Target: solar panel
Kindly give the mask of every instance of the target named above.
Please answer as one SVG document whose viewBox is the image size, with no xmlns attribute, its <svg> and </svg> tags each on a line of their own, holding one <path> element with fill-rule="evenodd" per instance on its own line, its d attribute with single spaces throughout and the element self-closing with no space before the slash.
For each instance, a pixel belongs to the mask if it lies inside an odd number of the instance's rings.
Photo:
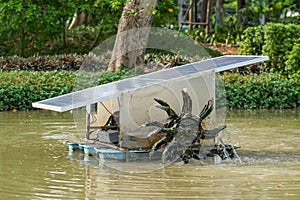
<svg viewBox="0 0 300 200">
<path fill-rule="evenodd" d="M 268 56 L 230 56 L 229 55 L 205 60 L 164 70 L 159 71 L 146 74 L 123 80 L 118 81 L 111 83 L 93 87 L 82 90 L 68 94 L 56 97 L 33 103 L 33 107 L 57 111 L 62 112 L 89 105 L 94 103 L 111 99 L 118 97 L 123 93 L 129 91 L 142 87 L 144 87 L 175 79 L 181 78 L 185 78 L 190 75 L 203 72 L 209 70 L 215 70 L 215 72 L 219 72 L 256 63 L 261 62 L 268 60 Z"/>
</svg>

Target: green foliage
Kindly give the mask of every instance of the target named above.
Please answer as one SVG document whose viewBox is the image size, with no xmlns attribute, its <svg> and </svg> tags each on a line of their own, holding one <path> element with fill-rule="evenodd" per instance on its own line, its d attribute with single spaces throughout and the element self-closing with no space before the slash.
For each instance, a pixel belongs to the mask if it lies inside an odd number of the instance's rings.
<svg viewBox="0 0 300 200">
<path fill-rule="evenodd" d="M 175 53 L 163 50 L 153 49 L 147 49 L 145 57 L 145 61 L 149 67 L 155 70 L 158 69 L 165 68 L 169 68 L 186 64 L 193 62 L 195 62 L 195 60 L 204 59 L 204 55 L 199 55 L 199 57 L 184 55 L 186 54 Z M 214 57 L 220 56 L 222 55 L 219 51 L 203 46 L 203 51 L 207 52 L 209 56 Z"/>
<path fill-rule="evenodd" d="M 246 28 L 250 26 L 256 26 L 260 24 L 260 19 L 263 15 L 265 18 L 266 22 L 273 22 L 277 23 L 279 22 L 283 23 L 288 22 L 288 23 L 293 22 L 300 22 L 295 18 L 289 18 L 288 20 L 287 13 L 290 11 L 295 12 L 299 12 L 300 10 L 300 6 L 297 0 L 271 0 L 267 1 L 247 0 L 246 7 L 240 10 L 239 19 L 240 25 Z"/>
<path fill-rule="evenodd" d="M 33 109 L 31 104 L 34 102 L 50 98 L 72 92 L 80 89 L 84 89 L 88 87 L 95 86 L 99 84 L 103 84 L 138 75 L 134 72 L 130 71 L 126 68 L 124 68 L 119 72 L 90 73 L 81 71 L 76 72 L 60 71 L 50 71 L 46 72 L 42 71 L 12 71 L 0 72 L 0 111 L 16 109 L 21 110 L 26 110 Z"/>
<path fill-rule="evenodd" d="M 236 44 L 241 40 L 241 36 L 243 31 L 243 26 L 241 26 L 241 23 L 239 18 L 237 15 L 233 15 L 233 16 L 226 17 L 223 22 L 219 26 L 215 26 L 214 32 L 210 35 L 208 37 L 208 41 L 212 44 L 221 43 L 232 44 Z"/>
<path fill-rule="evenodd" d="M 269 56 L 270 60 L 267 67 L 269 71 L 274 71 L 279 72 L 287 76 L 291 75 L 298 72 L 299 68 L 299 62 L 297 66 L 297 61 L 299 61 L 299 57 L 300 53 L 299 49 L 300 39 L 300 25 L 290 24 L 287 25 L 270 23 L 262 27 L 255 27 L 247 28 L 244 33 L 244 40 L 240 43 L 240 47 L 239 52 L 243 54 L 261 55 L 265 55 Z M 291 59 L 291 61 L 288 60 Z"/>
<path fill-rule="evenodd" d="M 78 70 L 82 64 L 83 60 L 84 62 L 85 57 L 84 55 L 70 54 L 62 54 L 64 55 L 42 56 L 34 56 L 27 58 L 20 57 L 16 56 L 8 57 L 0 57 L 0 71 L 25 70 L 42 71 L 44 71 L 65 70 L 72 71 Z"/>
<path fill-rule="evenodd" d="M 101 73 L 98 83 L 99 85 L 108 83 L 116 81 L 123 79 L 132 77 L 138 75 L 138 73 L 132 71 L 125 67 L 124 67 L 118 72 L 105 72 Z"/>
<path fill-rule="evenodd" d="M 271 61 L 271 66 L 273 70 L 278 71 L 284 72 L 286 75 L 289 71 L 285 64 L 287 57 L 286 55 L 290 53 L 289 52 L 293 50 L 293 46 L 300 43 L 300 26 L 291 24 L 287 25 L 279 24 L 268 24 L 268 25 L 264 27 L 264 35 L 265 43 L 263 47 L 262 53 L 269 56 Z"/>
<path fill-rule="evenodd" d="M 205 29 L 201 28 L 196 28 L 198 29 L 186 30 L 185 29 L 184 33 L 189 36 L 194 40 L 198 42 L 205 42 L 206 40 L 206 38 Z"/>
<path fill-rule="evenodd" d="M 224 55 L 222 53 L 218 51 L 204 46 L 203 48 L 206 50 L 211 57 L 218 57 Z"/>
<path fill-rule="evenodd" d="M 224 43 L 229 44 L 235 44 L 241 41 L 242 36 L 243 32 L 247 27 L 259 26 L 263 15 L 265 22 L 275 22 L 300 24 L 300 17 L 288 17 L 287 14 L 289 12 L 300 12 L 300 7 L 299 3 L 295 0 L 271 0 L 267 1 L 247 0 L 246 7 L 243 8 L 236 12 L 237 8 L 237 1 L 227 1 L 223 4 L 226 9 L 226 14 L 231 12 L 231 15 L 225 15 L 222 21 L 217 21 L 216 14 L 213 14 L 211 19 L 212 21 L 212 25 L 214 28 L 209 34 L 205 34 L 204 29 L 189 32 L 195 40 L 202 42 L 208 42 L 212 44 Z"/>
<path fill-rule="evenodd" d="M 10 110 L 14 109 L 25 110 L 32 109 L 31 103 L 33 102 L 49 98 L 68 93 L 68 92 L 72 91 L 74 80 L 75 77 L 73 73 L 69 73 L 65 71 L 53 72 L 42 72 L 20 71 L 13 71 L 11 72 L 0 72 L 0 110 Z"/>
<path fill-rule="evenodd" d="M 239 52 L 244 54 L 251 55 L 261 55 L 264 43 L 265 42 L 264 37 L 263 27 L 259 26 L 255 27 L 248 27 L 243 33 L 243 39 L 241 43 L 240 42 Z"/>
<path fill-rule="evenodd" d="M 159 0 L 157 3 L 156 9 L 153 12 L 154 16 L 152 24 L 152 26 L 157 27 L 161 26 L 166 27 L 170 27 L 171 29 L 174 25 L 177 26 L 177 18 L 178 10 L 177 1 L 171 0 Z"/>
<path fill-rule="evenodd" d="M 75 11 L 74 6 L 70 1 L 64 1 L 58 0 L 55 2 L 51 1 L 45 2 L 39 2 L 32 0 L 25 1 L 21 0 L 9 0 L 7 1 L 0 1 L 0 38 L 1 54 L 4 55 L 10 54 L 11 55 L 17 54 L 22 56 L 26 56 L 30 55 L 29 52 L 34 52 L 47 45 L 47 41 L 56 39 L 60 37 L 63 29 L 65 28 L 67 19 L 71 17 Z"/>
<path fill-rule="evenodd" d="M 93 48 L 99 44 L 99 43 L 112 35 L 116 34 L 117 29 L 112 23 L 110 28 L 104 29 L 105 24 L 102 26 L 89 26 L 83 25 L 75 27 L 71 29 L 66 32 L 66 40 L 67 44 L 64 48 L 61 40 L 54 40 L 52 41 L 50 47 L 52 48 L 45 49 L 41 49 L 38 53 L 44 55 L 67 54 L 86 54 L 93 50 Z"/>
<path fill-rule="evenodd" d="M 287 61 L 286 59 L 285 63 L 286 68 L 285 66 L 286 71 L 290 72 L 294 72 L 293 73 L 289 73 L 289 77 L 300 81 L 300 43 L 298 43 L 294 45 L 292 51 L 288 52 L 287 57 L 286 55 Z"/>
<path fill-rule="evenodd" d="M 185 30 L 184 33 L 188 35 L 198 42 L 205 42 L 216 45 L 216 44 L 220 43 L 231 44 L 237 44 L 241 39 L 241 38 L 243 31 L 243 27 L 241 26 L 239 21 L 237 15 L 233 15 L 225 18 L 223 23 L 215 27 L 212 33 L 206 34 L 204 28 L 199 28 L 191 30 Z M 213 24 L 215 23 L 213 20 Z"/>
<path fill-rule="evenodd" d="M 286 17 L 286 13 L 289 11 L 300 11 L 300 6 L 299 8 L 297 4 L 297 0 L 273 0 L 268 2 L 268 6 L 265 10 L 268 17 L 271 22 L 280 22 L 282 18 L 282 15 L 284 15 L 284 19 Z"/>
<path fill-rule="evenodd" d="M 36 54 L 49 55 L 67 53 L 87 53 L 104 40 L 112 35 L 116 34 L 118 25 L 126 0 L 87 0 L 83 1 L 73 0 L 54 0 L 50 1 L 22 0 L 0 0 L 0 56 L 9 56 L 18 55 L 24 57 L 28 57 Z M 153 10 L 154 16 L 153 26 L 168 26 L 176 23 L 177 7 L 173 0 L 158 1 L 157 10 Z M 82 27 L 77 27 L 71 30 L 67 29 L 71 22 L 75 13 L 79 14 L 83 11 L 88 16 Z"/>
<path fill-rule="evenodd" d="M 287 79 L 283 77 L 279 74 L 273 73 L 267 74 L 262 74 L 258 76 L 254 74 L 246 76 L 243 76 L 239 74 L 235 74 L 227 75 L 223 76 L 226 93 L 226 97 L 229 108 L 248 109 L 264 109 L 277 108 L 275 109 L 295 108 L 300 106 L 300 84 L 299 80 L 295 79 Z"/>
<path fill-rule="evenodd" d="M 172 67 L 181 65 L 189 63 L 188 59 L 190 59 L 186 56 L 184 56 L 177 54 L 174 53 L 161 51 L 162 52 L 156 51 L 152 51 L 154 52 L 150 52 L 145 55 L 145 59 L 146 63 L 151 63 L 157 66 L 159 66 L 166 67 L 164 66 Z"/>
<path fill-rule="evenodd" d="M 21 110 L 27 110 L 32 109 L 31 103 L 71 92 L 80 89 L 82 89 L 100 84 L 104 84 L 138 75 L 136 73 L 124 68 L 119 72 L 90 73 L 80 71 L 76 72 L 58 71 L 46 72 L 40 71 L 36 72 L 30 71 L 20 71 L 0 72 L 0 111 L 16 109 Z M 250 75 L 244 76 L 237 74 L 224 75 L 221 77 L 224 82 L 226 96 L 223 92 L 223 90 L 218 90 L 217 95 L 218 106 L 225 106 L 224 101 L 226 97 L 228 108 L 246 109 L 293 108 L 300 106 L 300 84 L 299 79 L 295 78 L 286 79 L 279 74 L 272 74 Z M 217 87 L 223 88 L 222 80 L 218 80 Z"/>
<path fill-rule="evenodd" d="M 0 1 L 0 55 L 18 55 L 27 57 L 36 54 L 51 54 L 76 52 L 77 53 L 86 53 L 90 51 L 92 47 L 91 45 L 104 39 L 117 31 L 118 22 L 121 15 L 122 7 L 125 1 L 118 0 L 119 5 L 118 7 L 116 1 L 106 0 L 97 1 L 93 0 L 80 1 L 74 0 L 58 0 L 38 2 L 33 0 L 24 1 L 22 0 L 10 0 L 8 1 Z M 89 27 L 79 28 L 68 30 L 67 29 L 75 13 L 85 12 L 89 18 L 85 23 L 90 25 L 94 28 Z"/>
</svg>

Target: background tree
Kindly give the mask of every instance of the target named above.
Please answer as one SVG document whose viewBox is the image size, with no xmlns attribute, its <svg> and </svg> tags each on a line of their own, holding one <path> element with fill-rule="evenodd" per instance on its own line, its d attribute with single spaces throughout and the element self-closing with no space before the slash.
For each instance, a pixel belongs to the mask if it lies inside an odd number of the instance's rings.
<svg viewBox="0 0 300 200">
<path fill-rule="evenodd" d="M 0 0 L 0 37 L 1 55 L 7 51 L 12 51 L 13 54 L 17 54 L 20 56 L 27 56 L 31 54 L 28 52 L 37 52 L 43 47 L 52 45 L 47 42 L 60 38 L 64 40 L 62 42 L 65 46 L 65 42 L 64 38 L 65 34 L 66 20 L 70 17 L 70 13 L 74 12 L 73 9 L 73 5 L 70 0 L 64 1 L 60 0 L 54 1 L 43 1 L 43 2 L 31 0 L 7 0 L 9 1 Z"/>
<path fill-rule="evenodd" d="M 141 70 L 144 64 L 144 56 L 146 49 L 148 35 L 150 31 L 140 31 L 146 27 L 150 27 L 152 22 L 153 16 L 153 12 L 156 6 L 157 0 L 130 0 L 132 1 L 127 1 L 123 9 L 122 15 L 119 22 L 117 35 L 113 51 L 111 60 L 107 70 L 110 71 L 120 71 L 122 64 L 128 68 L 134 68 L 137 70 Z M 137 29 L 138 30 L 125 33 L 124 32 L 128 31 L 133 29 Z"/>
<path fill-rule="evenodd" d="M 224 6 L 225 0 L 216 0 L 216 23 L 222 23 L 225 16 L 225 8 Z"/>
<path fill-rule="evenodd" d="M 18 55 L 27 57 L 35 54 L 48 55 L 66 53 L 76 53 L 83 54 L 89 52 L 102 41 L 117 33 L 118 25 L 126 0 L 87 0 L 83 1 L 75 0 L 47 0 L 43 1 L 29 0 L 0 0 L 0 56 Z M 171 23 L 176 24 L 176 5 L 173 0 L 159 0 L 157 10 L 153 10 L 154 18 L 152 23 L 156 26 L 165 26 Z M 73 24 L 71 29 L 66 28 L 71 24 L 74 14 L 80 15 L 80 13 L 85 13 L 85 17 L 81 21 L 81 25 L 75 26 Z"/>
<path fill-rule="evenodd" d="M 246 6 L 246 0 L 238 0 L 238 4 L 237 8 L 238 12 Z"/>
</svg>

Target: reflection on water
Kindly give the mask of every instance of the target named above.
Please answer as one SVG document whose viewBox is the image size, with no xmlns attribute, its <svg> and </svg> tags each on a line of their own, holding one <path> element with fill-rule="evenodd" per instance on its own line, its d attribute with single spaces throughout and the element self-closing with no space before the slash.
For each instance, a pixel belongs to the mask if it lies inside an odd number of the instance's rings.
<svg viewBox="0 0 300 200">
<path fill-rule="evenodd" d="M 300 134 L 299 111 L 295 110 L 290 111 L 230 111 L 227 115 L 226 122 L 228 129 L 223 136 L 223 140 L 229 140 L 242 147 L 239 151 L 242 160 L 242 164 L 235 162 L 212 165 L 195 161 L 187 165 L 179 163 L 148 173 L 126 173 L 114 169 L 131 168 L 147 169 L 157 167 L 158 163 L 111 163 L 107 165 L 99 164 L 97 159 L 86 157 L 79 153 L 69 153 L 62 141 L 75 139 L 79 137 L 71 113 L 59 113 L 42 111 L 24 112 L 0 112 L 0 199 L 300 199 Z M 116 166 L 113 170 L 112 166 Z"/>
</svg>

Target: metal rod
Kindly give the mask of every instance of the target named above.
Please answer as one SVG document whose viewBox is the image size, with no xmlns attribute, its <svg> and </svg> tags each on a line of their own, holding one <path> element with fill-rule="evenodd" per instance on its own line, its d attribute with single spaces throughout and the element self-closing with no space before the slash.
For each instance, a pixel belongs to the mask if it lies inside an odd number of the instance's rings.
<svg viewBox="0 0 300 200">
<path fill-rule="evenodd" d="M 90 131 L 90 121 L 91 113 L 90 115 L 91 111 L 91 105 L 87 105 L 86 108 L 86 139 L 89 139 Z"/>
</svg>

